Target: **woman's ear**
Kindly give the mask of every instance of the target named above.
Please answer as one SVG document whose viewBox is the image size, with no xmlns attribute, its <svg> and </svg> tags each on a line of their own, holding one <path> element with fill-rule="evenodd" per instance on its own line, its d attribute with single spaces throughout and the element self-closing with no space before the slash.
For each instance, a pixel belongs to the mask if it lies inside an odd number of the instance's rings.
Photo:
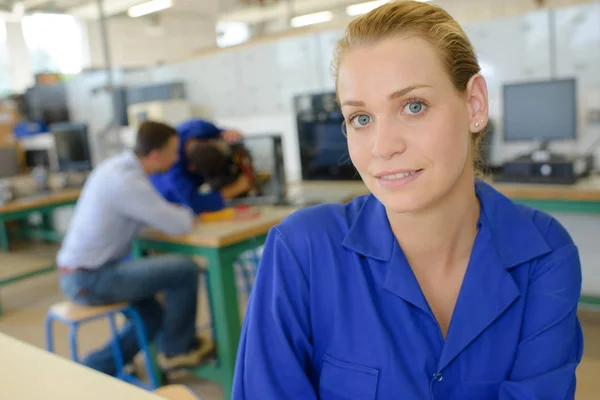
<svg viewBox="0 0 600 400">
<path fill-rule="evenodd" d="M 488 122 L 488 97 L 487 84 L 484 77 L 479 74 L 475 74 L 469 81 L 467 85 L 466 95 L 467 105 L 469 113 L 470 123 L 470 131 L 475 132 L 480 132 L 485 128 Z"/>
</svg>

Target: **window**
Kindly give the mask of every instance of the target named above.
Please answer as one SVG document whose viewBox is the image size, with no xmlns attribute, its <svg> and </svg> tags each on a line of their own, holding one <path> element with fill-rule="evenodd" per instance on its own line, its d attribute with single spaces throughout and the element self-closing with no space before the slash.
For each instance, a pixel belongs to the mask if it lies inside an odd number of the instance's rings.
<svg viewBox="0 0 600 400">
<path fill-rule="evenodd" d="M 0 98 L 10 94 L 11 90 L 11 73 L 10 64 L 8 56 L 8 47 L 5 21 L 0 17 Z"/>
<path fill-rule="evenodd" d="M 28 48 L 34 73 L 53 72 L 68 74 L 76 74 L 82 71 L 84 60 L 84 46 L 86 46 L 84 29 L 81 23 L 74 17 L 70 15 L 46 14 L 35 14 L 23 18 L 22 23 L 23 35 Z"/>
</svg>

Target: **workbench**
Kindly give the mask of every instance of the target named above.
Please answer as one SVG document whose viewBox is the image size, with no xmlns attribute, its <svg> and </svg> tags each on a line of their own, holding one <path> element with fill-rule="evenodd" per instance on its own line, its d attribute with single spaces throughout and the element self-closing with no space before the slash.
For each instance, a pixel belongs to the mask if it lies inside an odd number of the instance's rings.
<svg viewBox="0 0 600 400">
<path fill-rule="evenodd" d="M 63 236 L 54 231 L 52 221 L 52 212 L 59 208 L 75 204 L 79 196 L 80 189 L 69 189 L 46 193 L 33 195 L 19 198 L 11 202 L 0 205 L 0 251 L 9 252 L 9 238 L 6 226 L 6 222 L 11 221 L 21 221 L 21 236 L 28 238 L 36 238 L 51 241 L 60 241 Z M 56 270 L 55 264 L 38 268 L 5 276 L 0 275 L 0 287 L 40 275 L 52 272 Z M 41 213 L 42 217 L 42 225 L 41 229 L 29 228 L 24 221 L 33 213 Z M 2 305 L 0 300 L 0 316 L 3 314 Z"/>
<path fill-rule="evenodd" d="M 213 222 L 198 222 L 190 234 L 176 237 L 168 236 L 151 229 L 145 229 L 141 231 L 135 247 L 138 256 L 145 250 L 177 253 L 202 258 L 206 261 L 208 288 L 212 306 L 212 315 L 217 347 L 218 361 L 216 365 L 206 365 L 190 370 L 194 375 L 222 384 L 226 400 L 230 399 L 239 338 L 241 333 L 240 313 L 238 308 L 237 287 L 235 281 L 234 263 L 245 251 L 254 250 L 264 244 L 268 231 L 297 209 L 292 207 L 259 206 L 260 215 L 251 219 L 217 221 Z"/>
<path fill-rule="evenodd" d="M 37 238 L 52 241 L 60 241 L 63 237 L 54 231 L 52 221 L 52 212 L 57 209 L 62 207 L 74 205 L 79 197 L 80 189 L 66 189 L 35 194 L 27 196 L 20 197 L 10 202 L 0 205 L 0 250 L 9 252 L 9 242 L 8 233 L 6 227 L 6 222 L 18 220 L 22 221 L 28 218 L 31 214 L 40 213 L 43 219 L 42 230 L 24 228 L 22 233 L 29 238 Z"/>
<path fill-rule="evenodd" d="M 499 183 L 487 178 L 485 180 L 499 191 L 516 202 L 526 204 L 545 212 L 584 213 L 600 214 L 600 174 L 584 179 L 573 185 L 557 185 L 514 183 Z M 348 200 L 354 197 L 370 193 L 362 181 L 304 181 L 304 182 L 291 185 L 290 189 L 292 193 L 304 190 L 313 192 L 320 191 L 326 192 L 332 190 L 349 193 Z"/>
<path fill-rule="evenodd" d="M 2 379 L 0 386 L 0 399 L 13 400 L 46 400 L 50 399 L 71 400 L 159 400 L 164 398 L 130 384 L 93 370 L 62 357 L 0 333 L 0 353 L 2 357 L 0 364 L 0 375 Z"/>
</svg>

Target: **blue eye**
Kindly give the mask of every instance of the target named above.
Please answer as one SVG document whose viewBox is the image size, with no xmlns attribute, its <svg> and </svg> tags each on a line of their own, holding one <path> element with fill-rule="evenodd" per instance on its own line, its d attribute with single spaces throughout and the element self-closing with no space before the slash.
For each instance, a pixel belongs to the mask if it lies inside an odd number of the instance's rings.
<svg viewBox="0 0 600 400">
<path fill-rule="evenodd" d="M 414 101 L 405 106 L 404 112 L 408 113 L 410 115 L 415 115 L 419 114 L 423 111 L 424 107 L 424 106 L 423 102 L 419 101 Z"/>
<path fill-rule="evenodd" d="M 356 127 L 363 127 L 367 125 L 372 121 L 371 117 L 365 114 L 359 114 L 352 118 L 351 123 L 353 124 L 358 126 Z"/>
</svg>

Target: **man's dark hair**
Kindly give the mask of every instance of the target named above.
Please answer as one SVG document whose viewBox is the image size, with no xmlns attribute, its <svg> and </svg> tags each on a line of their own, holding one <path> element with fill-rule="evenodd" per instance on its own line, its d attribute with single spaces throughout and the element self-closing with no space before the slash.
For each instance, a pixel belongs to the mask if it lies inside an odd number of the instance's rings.
<svg viewBox="0 0 600 400">
<path fill-rule="evenodd" d="M 163 123 L 152 121 L 144 121 L 139 127 L 136 140 L 135 152 L 138 156 L 143 157 L 148 156 L 153 151 L 163 149 L 167 144 L 170 138 L 177 135 L 177 131 L 172 127 Z"/>
<path fill-rule="evenodd" d="M 230 164 L 228 159 L 225 154 L 214 145 L 210 143 L 197 141 L 192 144 L 187 155 L 188 163 L 194 168 L 195 172 L 202 175 L 208 182 L 216 179 L 222 179 L 230 173 Z"/>
</svg>

